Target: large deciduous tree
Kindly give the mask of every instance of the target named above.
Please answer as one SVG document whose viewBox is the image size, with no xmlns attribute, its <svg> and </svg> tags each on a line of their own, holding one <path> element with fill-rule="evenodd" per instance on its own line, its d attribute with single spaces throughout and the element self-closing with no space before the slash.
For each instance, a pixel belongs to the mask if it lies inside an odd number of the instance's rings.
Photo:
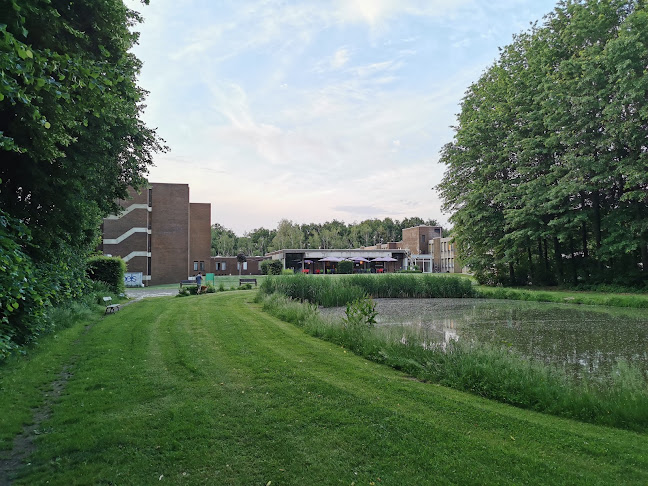
<svg viewBox="0 0 648 486">
<path fill-rule="evenodd" d="M 487 280 L 506 280 L 510 282 L 598 282 L 645 283 L 648 264 L 648 70 L 648 29 L 645 0 L 583 0 L 560 2 L 544 23 L 515 38 L 512 44 L 501 50 L 500 59 L 466 92 L 453 141 L 444 147 L 441 158 L 448 168 L 439 188 L 447 210 L 452 211 L 457 243 L 466 263 Z"/>
<path fill-rule="evenodd" d="M 40 288 L 23 294 L 36 296 L 32 306 L 25 296 L 1 324 L 0 341 L 6 336 L 27 341 L 30 333 L 26 324 L 37 314 L 34 309 L 77 293 L 83 289 L 84 257 L 96 247 L 102 217 L 117 209 L 115 199 L 127 197 L 127 186 L 141 186 L 154 152 L 165 149 L 155 132 L 140 121 L 145 93 L 136 83 L 141 63 L 129 50 L 137 40 L 137 34 L 130 30 L 141 19 L 120 0 L 3 0 L 0 4 L 0 198 L 0 217 L 6 228 L 23 228 L 5 234 L 24 235 L 17 242 L 26 258 L 21 264 L 34 267 L 31 277 Z"/>
</svg>

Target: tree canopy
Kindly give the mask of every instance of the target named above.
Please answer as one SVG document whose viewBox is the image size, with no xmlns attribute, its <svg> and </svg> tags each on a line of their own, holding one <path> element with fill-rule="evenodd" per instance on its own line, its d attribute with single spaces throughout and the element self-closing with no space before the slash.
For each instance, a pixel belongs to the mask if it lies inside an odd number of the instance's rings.
<svg viewBox="0 0 648 486">
<path fill-rule="evenodd" d="M 308 248 L 328 249 L 341 248 L 357 248 L 402 240 L 402 229 L 420 225 L 438 226 L 437 222 L 432 219 L 425 220 L 418 217 L 406 218 L 401 221 L 388 218 L 382 220 L 376 219 L 369 219 L 356 223 L 347 224 L 336 220 L 323 223 L 312 223 L 298 224 L 286 219 L 280 220 L 276 229 L 269 230 L 264 228 L 258 228 L 246 233 L 241 237 L 237 237 L 233 231 L 217 223 L 212 226 L 212 255 L 232 256 L 239 253 L 258 256 L 263 255 L 270 251 L 283 249 Z"/>
<path fill-rule="evenodd" d="M 648 258 L 648 14 L 645 0 L 573 0 L 560 2 L 553 12 L 501 50 L 499 59 L 469 88 L 463 100 L 453 141 L 442 148 L 441 160 L 448 168 L 438 187 L 454 227 L 457 247 L 465 263 L 486 280 L 516 283 L 609 282 L 644 285 Z"/>
<path fill-rule="evenodd" d="M 154 152 L 166 149 L 156 133 L 141 121 L 145 91 L 136 84 L 141 62 L 128 50 L 137 42 L 137 34 L 131 30 L 140 20 L 138 14 L 128 9 L 121 0 L 79 0 L 72 3 L 64 0 L 4 0 L 0 6 L 0 168 L 0 221 L 4 229 L 0 235 L 6 239 L 0 247 L 3 256 L 10 251 L 14 257 L 21 251 L 20 264 L 25 270 L 14 274 L 30 276 L 12 280 L 14 286 L 22 286 L 21 298 L 11 304 L 10 312 L 0 297 L 0 306 L 5 309 L 0 327 L 0 344 L 9 338 L 29 340 L 29 323 L 39 314 L 35 309 L 82 291 L 86 257 L 97 245 L 102 218 L 117 209 L 116 199 L 126 197 L 128 186 L 141 187 Z M 8 272 L 12 271 L 8 263 L 17 259 L 2 259 Z"/>
</svg>

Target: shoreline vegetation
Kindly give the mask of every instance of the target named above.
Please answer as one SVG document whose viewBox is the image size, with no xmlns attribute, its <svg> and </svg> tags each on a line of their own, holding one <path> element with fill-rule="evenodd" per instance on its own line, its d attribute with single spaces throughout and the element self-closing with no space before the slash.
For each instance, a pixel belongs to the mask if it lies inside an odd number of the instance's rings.
<svg viewBox="0 0 648 486">
<path fill-rule="evenodd" d="M 373 298 L 392 297 L 476 297 L 608 305 L 644 308 L 648 300 L 639 295 L 593 296 L 589 293 L 578 297 L 571 293 L 475 287 L 466 278 L 445 276 L 420 276 L 407 274 L 387 279 L 383 276 L 353 276 L 326 280 L 297 275 L 272 277 L 263 281 L 258 298 L 264 309 L 274 316 L 303 328 L 308 334 L 340 345 L 367 359 L 393 367 L 423 381 L 439 384 L 526 409 L 597 424 L 644 432 L 648 430 L 648 382 L 641 370 L 621 361 L 613 372 L 614 379 L 607 380 L 586 376 L 578 380 L 571 378 L 559 367 L 528 359 L 509 349 L 474 343 L 452 342 L 446 346 L 430 346 L 421 335 L 406 329 L 376 329 L 366 322 L 330 319 L 320 315 L 316 306 L 343 306 Z"/>
</svg>

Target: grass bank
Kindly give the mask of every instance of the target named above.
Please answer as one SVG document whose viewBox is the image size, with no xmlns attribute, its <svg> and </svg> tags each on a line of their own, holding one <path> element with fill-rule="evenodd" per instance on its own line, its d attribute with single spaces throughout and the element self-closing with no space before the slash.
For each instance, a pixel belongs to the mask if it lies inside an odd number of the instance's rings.
<svg viewBox="0 0 648 486">
<path fill-rule="evenodd" d="M 4 421 L 23 422 L 16 412 L 35 406 L 19 401 L 21 384 L 68 363 L 69 378 L 48 419 L 38 425 L 37 449 L 14 479 L 14 484 L 221 484 L 225 485 L 378 484 L 408 485 L 415 484 L 645 484 L 648 480 L 646 435 L 561 419 L 514 408 L 457 391 L 416 381 L 390 368 L 364 360 L 342 347 L 307 336 L 301 329 L 264 313 L 247 292 L 227 292 L 194 297 L 149 299 L 123 308 L 85 331 L 82 324 L 66 330 L 71 333 L 41 345 L 40 356 L 0 367 L 0 388 L 12 414 Z"/>
<path fill-rule="evenodd" d="M 368 359 L 403 371 L 419 379 L 443 385 L 516 406 L 541 412 L 603 425 L 617 427 L 644 432 L 648 430 L 648 383 L 641 371 L 621 362 L 614 372 L 614 379 L 605 381 L 599 378 L 585 377 L 578 381 L 570 377 L 560 368 L 527 359 L 509 349 L 471 343 L 451 342 L 443 346 L 430 345 L 424 332 L 398 327 L 376 328 L 322 317 L 314 306 L 293 301 L 278 293 L 262 298 L 264 309 L 279 318 L 298 325 L 311 335 L 336 343 Z"/>
<path fill-rule="evenodd" d="M 297 274 L 288 276 L 270 276 L 263 281 L 260 287 L 261 292 L 267 295 L 277 292 L 292 298 L 327 307 L 342 306 L 366 295 L 376 298 L 458 298 L 475 296 L 475 292 L 469 279 L 458 277 L 412 274 L 387 274 L 379 275 L 365 274 L 337 276 L 337 278 L 319 278 L 315 276 Z"/>
</svg>

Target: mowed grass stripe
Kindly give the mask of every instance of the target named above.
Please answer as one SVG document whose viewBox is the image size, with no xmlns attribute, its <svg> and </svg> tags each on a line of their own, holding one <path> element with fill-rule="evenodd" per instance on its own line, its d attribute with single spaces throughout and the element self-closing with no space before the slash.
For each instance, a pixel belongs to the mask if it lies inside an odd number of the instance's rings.
<svg viewBox="0 0 648 486">
<path fill-rule="evenodd" d="M 648 480 L 646 435 L 572 422 L 505 406 L 430 384 L 415 382 L 389 368 L 365 361 L 336 346 L 305 335 L 300 329 L 264 314 L 250 301 L 252 292 L 229 292 L 196 297 L 151 299 L 127 307 L 93 327 L 74 351 L 79 355 L 68 386 L 38 442 L 38 452 L 15 484 L 110 484 L 157 484 L 160 480 L 175 484 L 338 484 L 522 484 L 642 484 Z"/>
</svg>

